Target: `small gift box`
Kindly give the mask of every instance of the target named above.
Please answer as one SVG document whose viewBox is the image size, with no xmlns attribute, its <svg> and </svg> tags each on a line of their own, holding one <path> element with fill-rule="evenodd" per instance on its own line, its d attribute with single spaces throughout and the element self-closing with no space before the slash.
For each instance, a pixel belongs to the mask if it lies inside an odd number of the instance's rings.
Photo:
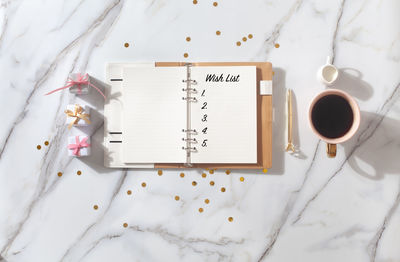
<svg viewBox="0 0 400 262">
<path fill-rule="evenodd" d="M 47 93 L 46 95 L 48 95 L 61 90 L 66 89 L 68 88 L 70 92 L 71 93 L 79 95 L 84 94 L 88 94 L 89 92 L 90 87 L 94 88 L 99 94 L 103 96 L 104 99 L 106 99 L 105 95 L 97 86 L 93 85 L 90 81 L 90 77 L 86 72 L 85 74 L 79 73 L 72 73 L 70 74 L 69 75 L 68 80 L 65 86 L 56 89 Z"/>
<path fill-rule="evenodd" d="M 65 111 L 65 112 L 67 116 L 66 121 L 67 126 L 68 124 L 68 129 L 69 129 L 73 126 L 86 126 L 90 124 L 90 109 L 87 105 L 83 107 L 77 104 L 75 105 L 68 105 L 66 110 Z"/>
<path fill-rule="evenodd" d="M 88 136 L 72 136 L 68 137 L 68 155 L 71 156 L 79 157 L 84 156 L 89 156 L 91 152 L 90 137 Z"/>
<path fill-rule="evenodd" d="M 69 92 L 75 94 L 81 95 L 82 94 L 88 94 L 89 92 L 90 77 L 88 74 L 76 73 L 71 73 L 68 78 L 69 78 L 68 84 L 70 85 L 69 88 Z"/>
</svg>

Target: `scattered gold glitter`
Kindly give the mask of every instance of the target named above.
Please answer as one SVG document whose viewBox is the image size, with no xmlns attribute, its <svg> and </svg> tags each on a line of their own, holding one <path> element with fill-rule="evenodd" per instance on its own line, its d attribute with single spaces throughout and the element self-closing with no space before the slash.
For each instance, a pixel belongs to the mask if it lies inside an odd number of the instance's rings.
<svg viewBox="0 0 400 262">
<path fill-rule="evenodd" d="M 98 205 L 94 205 L 93 207 L 95 211 L 96 210 L 98 209 Z"/>
<path fill-rule="evenodd" d="M 215 6 L 218 6 L 218 4 L 219 3 L 215 2 L 214 1 L 213 6 L 217 7 Z"/>
<path fill-rule="evenodd" d="M 279 48 L 280 46 L 277 42 L 275 45 L 275 48 Z"/>
<path fill-rule="evenodd" d="M 77 172 L 77 175 L 81 175 L 82 173 L 79 169 Z"/>
<path fill-rule="evenodd" d="M 191 37 L 186 37 L 186 41 L 189 42 L 191 41 Z"/>
<path fill-rule="evenodd" d="M 129 47 L 129 43 L 125 43 L 124 45 L 127 49 Z"/>
<path fill-rule="evenodd" d="M 209 199 L 205 199 L 204 202 L 207 204 L 209 204 L 210 200 L 209 202 Z"/>
<path fill-rule="evenodd" d="M 229 217 L 228 220 L 229 222 L 233 222 L 233 217 Z"/>
<path fill-rule="evenodd" d="M 39 145 L 37 145 L 37 149 L 40 150 L 41 148 L 41 146 Z"/>
<path fill-rule="evenodd" d="M 129 226 L 127 225 L 129 224 L 125 223 L 124 222 L 123 227 L 127 228 Z"/>
<path fill-rule="evenodd" d="M 186 175 L 184 173 L 180 173 L 180 177 L 182 178 Z"/>
<path fill-rule="evenodd" d="M 240 181 L 243 182 L 244 182 L 245 178 L 244 180 L 244 177 L 240 177 Z"/>
<path fill-rule="evenodd" d="M 197 4 L 199 2 L 197 0 L 193 0 L 193 4 Z"/>
<path fill-rule="evenodd" d="M 248 36 L 249 39 L 252 39 L 253 37 L 252 33 L 251 35 L 250 33 Z"/>
<path fill-rule="evenodd" d="M 195 182 L 194 180 L 192 183 L 193 186 L 196 186 L 197 184 L 196 180 Z"/>
<path fill-rule="evenodd" d="M 226 191 L 225 187 L 222 187 L 221 190 L 221 192 L 225 192 Z"/>
<path fill-rule="evenodd" d="M 237 42 L 236 43 L 237 46 L 241 46 L 241 42 L 239 41 Z"/>
<path fill-rule="evenodd" d="M 182 55 L 186 58 L 189 56 L 188 53 L 184 53 L 184 55 Z"/>
<path fill-rule="evenodd" d="M 160 177 L 163 173 L 163 171 L 162 170 L 158 170 L 158 174 Z"/>
<path fill-rule="evenodd" d="M 221 35 L 221 33 L 218 29 L 218 31 L 216 31 L 216 35 Z"/>
<path fill-rule="evenodd" d="M 213 186 L 215 185 L 215 182 L 214 181 L 210 181 L 210 185 Z"/>
<path fill-rule="evenodd" d="M 203 208 L 199 208 L 199 210 L 197 210 L 201 213 L 204 211 Z"/>
<path fill-rule="evenodd" d="M 61 172 L 59 172 L 57 173 L 58 177 L 60 177 L 64 174 Z"/>
<path fill-rule="evenodd" d="M 263 169 L 263 173 L 267 173 L 268 171 L 268 169 Z"/>
<path fill-rule="evenodd" d="M 141 185 L 142 187 L 146 187 L 146 183 L 144 181 Z"/>
<path fill-rule="evenodd" d="M 131 195 L 132 193 L 131 189 L 130 191 L 129 189 L 127 192 L 128 195 Z"/>
<path fill-rule="evenodd" d="M 205 178 L 206 178 L 207 174 L 206 176 L 206 173 L 202 173 L 202 177 Z"/>
<path fill-rule="evenodd" d="M 226 170 L 225 172 L 228 176 L 231 172 L 230 170 Z"/>
<path fill-rule="evenodd" d="M 213 174 L 214 172 L 213 168 L 212 170 L 211 168 L 209 171 L 210 174 Z"/>
<path fill-rule="evenodd" d="M 242 39 L 244 42 L 248 40 L 246 39 L 248 38 L 244 37 Z"/>
<path fill-rule="evenodd" d="M 175 200 L 178 201 L 180 200 L 180 197 L 179 196 L 175 196 Z"/>
<path fill-rule="evenodd" d="M 45 141 L 44 143 L 47 147 L 49 145 L 49 141 Z"/>
</svg>

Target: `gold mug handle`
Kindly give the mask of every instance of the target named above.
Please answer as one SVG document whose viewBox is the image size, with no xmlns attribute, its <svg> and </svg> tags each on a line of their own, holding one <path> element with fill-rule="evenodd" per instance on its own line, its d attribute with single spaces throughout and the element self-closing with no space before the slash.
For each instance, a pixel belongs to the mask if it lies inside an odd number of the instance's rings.
<svg viewBox="0 0 400 262">
<path fill-rule="evenodd" d="M 330 158 L 335 158 L 336 156 L 337 147 L 336 144 L 333 144 L 327 143 L 327 156 Z"/>
</svg>

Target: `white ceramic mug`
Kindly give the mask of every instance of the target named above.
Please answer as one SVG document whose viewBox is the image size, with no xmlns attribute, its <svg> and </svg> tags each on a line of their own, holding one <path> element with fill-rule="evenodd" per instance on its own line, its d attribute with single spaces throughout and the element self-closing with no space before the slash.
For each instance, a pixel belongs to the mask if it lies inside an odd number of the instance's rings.
<svg viewBox="0 0 400 262">
<path fill-rule="evenodd" d="M 332 61 L 330 56 L 328 56 L 327 59 L 326 64 L 324 65 L 318 70 L 317 77 L 319 81 L 328 86 L 330 86 L 337 80 L 339 73 L 338 69 L 332 64 Z"/>
</svg>

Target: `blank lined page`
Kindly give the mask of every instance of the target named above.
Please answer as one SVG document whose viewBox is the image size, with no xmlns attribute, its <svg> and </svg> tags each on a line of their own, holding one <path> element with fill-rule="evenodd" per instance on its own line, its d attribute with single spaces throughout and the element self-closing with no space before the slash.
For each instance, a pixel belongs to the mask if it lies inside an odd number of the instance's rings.
<svg viewBox="0 0 400 262">
<path fill-rule="evenodd" d="M 185 152 L 182 148 L 183 144 L 182 140 L 183 136 L 182 131 L 186 126 L 186 101 L 182 100 L 184 93 L 182 90 L 186 85 L 181 81 L 186 78 L 186 67 L 155 67 L 153 68 L 124 68 L 123 73 L 123 95 L 122 93 L 123 104 L 122 147 L 123 161 L 126 163 L 182 163 L 186 161 L 186 157 Z"/>
<path fill-rule="evenodd" d="M 192 79 L 195 79 L 198 83 L 196 87 L 198 91 L 196 95 L 198 102 L 192 104 L 191 120 L 193 128 L 197 130 L 198 134 L 196 138 L 198 142 L 196 143 L 197 152 L 193 152 L 191 158 L 192 163 L 257 163 L 257 107 L 256 66 L 242 66 L 218 67 L 192 67 Z"/>
</svg>

